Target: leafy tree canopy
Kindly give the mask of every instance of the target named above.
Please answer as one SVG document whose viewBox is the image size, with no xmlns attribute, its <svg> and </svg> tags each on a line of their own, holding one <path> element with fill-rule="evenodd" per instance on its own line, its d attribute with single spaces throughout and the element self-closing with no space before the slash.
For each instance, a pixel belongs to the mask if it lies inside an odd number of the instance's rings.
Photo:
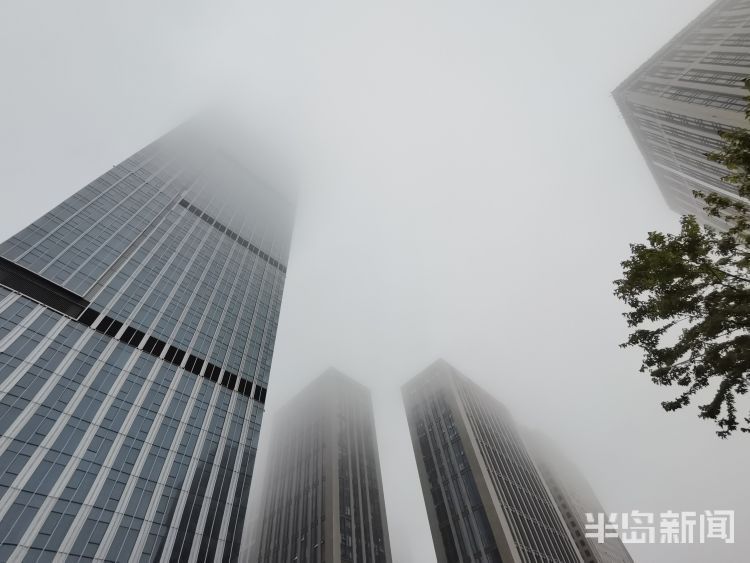
<svg viewBox="0 0 750 563">
<path fill-rule="evenodd" d="M 723 180 L 737 191 L 738 198 L 730 198 L 714 193 L 693 193 L 703 202 L 706 213 L 725 226 L 720 230 L 701 225 L 694 215 L 682 216 L 678 234 L 649 232 L 646 244 L 631 244 L 631 256 L 622 263 L 623 277 L 615 282 L 615 295 L 630 308 L 624 315 L 632 331 L 623 347 L 639 347 L 643 352 L 641 371 L 649 374 L 653 382 L 659 385 L 679 387 L 680 393 L 675 399 L 661 403 L 665 410 L 672 411 L 687 406 L 700 394 L 699 417 L 714 420 L 718 427 L 717 434 L 724 439 L 738 429 L 750 433 L 750 400 L 738 417 L 738 400 L 749 392 L 750 376 L 750 130 L 740 129 L 720 133 L 724 143 L 720 151 L 707 155 L 708 159 L 726 166 L 729 173 Z"/>
</svg>

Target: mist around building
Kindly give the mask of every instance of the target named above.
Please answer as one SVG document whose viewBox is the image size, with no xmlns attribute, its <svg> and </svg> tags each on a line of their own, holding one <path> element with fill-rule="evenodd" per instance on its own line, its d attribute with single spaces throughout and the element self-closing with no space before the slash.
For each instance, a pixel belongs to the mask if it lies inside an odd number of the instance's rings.
<svg viewBox="0 0 750 563">
<path fill-rule="evenodd" d="M 742 427 L 748 379 L 747 357 L 711 348 L 746 333 L 748 280 L 740 274 L 748 233 L 705 205 L 705 197 L 742 217 L 750 178 L 750 136 L 726 159 L 727 135 L 749 130 L 750 1 L 692 0 L 679 8 L 655 1 L 652 15 L 583 0 L 567 5 L 326 6 L 197 8 L 187 4 L 165 17 L 162 7 L 142 5 L 143 29 L 177 17 L 190 31 L 172 56 L 211 70 L 189 82 L 202 103 L 187 103 L 177 81 L 159 110 L 137 118 L 117 93 L 153 52 L 129 37 L 124 51 L 98 34 L 138 28 L 89 6 L 84 19 L 98 41 L 88 41 L 70 14 L 60 14 L 60 29 L 74 26 L 70 38 L 38 22 L 63 51 L 71 71 L 95 59 L 105 96 L 78 89 L 59 108 L 40 106 L 17 68 L 7 118 L 17 128 L 0 169 L 5 184 L 0 251 L 0 562 L 459 563 L 739 563 L 749 560 L 747 465 L 750 461 Z M 730 290 L 731 321 L 710 316 L 721 307 L 695 305 L 709 321 L 733 325 L 703 344 L 706 361 L 694 370 L 681 370 L 677 350 L 620 348 L 642 326 L 622 319 L 629 309 L 614 297 L 612 282 L 650 231 L 653 252 L 665 239 L 676 256 L 681 216 L 693 216 L 700 241 L 715 243 L 696 269 Z M 652 296 L 689 278 L 645 251 L 654 267 L 639 278 Z M 258 81 L 219 81 L 217 69 L 240 53 Z M 20 53 L 55 75 L 36 48 L 9 31 Z M 675 400 L 675 391 L 692 386 L 718 398 Z M 141 88 L 155 88 L 177 68 L 164 64 Z M 712 361 L 731 376 L 701 383 Z M 211 49 L 188 56 L 204 34 L 217 38 Z M 626 20 L 646 34 L 642 42 L 616 25 Z M 658 379 L 667 360 L 681 377 Z M 542 87 L 560 83 L 559 103 Z M 619 54 L 610 67 L 595 56 Z"/>
</svg>

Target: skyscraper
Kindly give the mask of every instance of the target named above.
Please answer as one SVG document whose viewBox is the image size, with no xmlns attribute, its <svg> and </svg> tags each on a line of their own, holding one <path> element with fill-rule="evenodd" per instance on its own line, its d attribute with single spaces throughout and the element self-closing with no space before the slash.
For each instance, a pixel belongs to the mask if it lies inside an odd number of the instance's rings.
<svg viewBox="0 0 750 563">
<path fill-rule="evenodd" d="M 510 415 L 503 405 L 443 360 L 433 364 L 405 385 L 402 390 L 410 432 L 438 563 L 530 563 L 540 562 L 577 563 L 582 562 L 569 532 Z"/>
<path fill-rule="evenodd" d="M 281 411 L 275 414 L 272 421 L 271 448 L 268 457 L 258 540 L 258 563 L 282 563 L 290 561 L 313 563 L 391 563 L 391 558 L 372 404 L 369 391 L 361 385 L 334 370 L 329 370 L 306 388 Z"/>
<path fill-rule="evenodd" d="M 723 167 L 706 159 L 705 154 L 717 150 L 721 145 L 717 131 L 748 126 L 744 114 L 747 105 L 744 81 L 750 74 L 750 4 L 743 0 L 718 0 L 640 67 L 612 93 L 637 144 L 669 206 L 678 213 L 693 213 L 705 221 L 714 222 L 703 213 L 701 202 L 693 198 L 692 191 L 713 192 L 736 198 L 736 188 L 721 181 L 728 172 Z"/>
<path fill-rule="evenodd" d="M 586 514 L 606 514 L 593 490 L 582 473 L 561 451 L 549 438 L 537 432 L 526 432 L 525 437 L 531 453 L 545 480 L 585 563 L 633 563 L 633 559 L 619 538 L 605 538 L 604 543 L 599 543 L 595 538 L 586 538 Z"/>
<path fill-rule="evenodd" d="M 147 561 L 236 561 L 265 399 L 284 282 L 294 210 L 283 194 L 259 180 L 217 143 L 184 127 L 153 143 L 111 169 L 0 246 L 0 538 L 0 561 Z"/>
</svg>

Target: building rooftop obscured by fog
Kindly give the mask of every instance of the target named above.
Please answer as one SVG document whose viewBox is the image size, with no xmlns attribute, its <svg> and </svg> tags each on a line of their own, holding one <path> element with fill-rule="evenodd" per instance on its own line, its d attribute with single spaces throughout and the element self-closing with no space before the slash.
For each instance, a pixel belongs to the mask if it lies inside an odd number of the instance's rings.
<svg viewBox="0 0 750 563">
<path fill-rule="evenodd" d="M 257 555 L 257 563 L 285 563 L 291 561 L 305 561 L 309 563 L 391 563 L 391 557 L 372 403 L 369 390 L 353 380 L 334 370 L 329 370 L 303 390 L 275 415 L 271 422 L 270 442 L 263 489 L 262 508 L 257 524 L 257 546 L 252 549 Z"/>
<path fill-rule="evenodd" d="M 438 563 L 467 563 L 478 561 L 493 563 L 525 563 L 536 561 L 578 563 L 582 561 L 557 506 L 529 454 L 510 414 L 502 404 L 447 363 L 439 360 L 409 382 L 402 389 L 414 451 Z"/>
<path fill-rule="evenodd" d="M 608 516 L 587 480 L 577 466 L 568 459 L 554 442 L 546 436 L 538 432 L 527 431 L 523 434 L 530 451 L 548 486 L 569 529 L 579 551 L 585 563 L 633 563 L 633 560 L 620 538 L 605 537 L 603 543 L 599 543 L 597 538 L 586 538 L 587 513 L 595 519 L 600 515 Z"/>
<path fill-rule="evenodd" d="M 750 74 L 750 3 L 742 0 L 718 0 L 640 67 L 615 90 L 613 95 L 637 144 L 669 206 L 677 212 L 694 214 L 706 220 L 702 203 L 693 196 L 693 191 L 714 192 L 736 198 L 736 188 L 720 180 L 728 174 L 726 168 L 707 160 L 705 155 L 722 147 L 718 131 L 746 127 L 745 112 L 747 105 L 744 81 Z"/>
<path fill-rule="evenodd" d="M 0 471 L 0 560 L 201 560 L 237 562 L 265 401 L 284 286 L 294 209 L 286 197 L 259 181 L 249 170 L 221 156 L 213 145 L 190 139 L 190 158 L 176 146 L 187 140 L 182 129 L 154 142 L 107 171 L 0 246 Z"/>
</svg>

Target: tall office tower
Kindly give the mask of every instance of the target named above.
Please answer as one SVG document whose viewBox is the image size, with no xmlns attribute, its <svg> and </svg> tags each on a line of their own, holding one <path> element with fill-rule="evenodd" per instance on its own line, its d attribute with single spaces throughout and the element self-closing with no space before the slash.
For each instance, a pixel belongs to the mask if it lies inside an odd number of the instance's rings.
<svg viewBox="0 0 750 563">
<path fill-rule="evenodd" d="M 433 364 L 405 385 L 402 389 L 406 412 L 438 563 L 569 563 L 581 561 L 572 538 L 550 493 L 529 454 L 511 416 L 503 405 L 443 360 Z"/>
<path fill-rule="evenodd" d="M 257 545 L 257 563 L 285 563 L 291 561 L 314 563 L 391 563 L 391 557 L 372 404 L 369 392 L 366 388 L 334 370 L 329 370 L 307 387 L 271 420 L 271 448 L 263 482 L 264 494 Z"/>
<path fill-rule="evenodd" d="M 95 180 L 0 246 L 0 561 L 233 561 L 237 559 L 276 333 L 293 218 L 293 207 L 282 195 L 253 176 L 216 143 L 182 128 L 151 144 Z"/>
<path fill-rule="evenodd" d="M 744 0 L 718 0 L 640 67 L 612 93 L 636 142 L 669 206 L 678 213 L 691 213 L 708 222 L 716 222 L 704 215 L 702 203 L 693 197 L 693 191 L 712 192 L 736 198 L 736 188 L 721 181 L 728 172 L 723 167 L 706 159 L 705 154 L 717 150 L 720 146 L 718 131 L 747 126 L 744 113 L 748 102 L 743 98 L 748 95 L 743 82 L 750 74 L 750 3 Z"/>
<path fill-rule="evenodd" d="M 596 495 L 581 472 L 560 450 L 555 443 L 545 436 L 537 432 L 525 432 L 525 438 L 529 449 L 547 484 L 585 563 L 633 563 L 633 559 L 619 538 L 606 538 L 603 544 L 593 538 L 586 538 L 586 514 L 606 514 Z"/>
</svg>

